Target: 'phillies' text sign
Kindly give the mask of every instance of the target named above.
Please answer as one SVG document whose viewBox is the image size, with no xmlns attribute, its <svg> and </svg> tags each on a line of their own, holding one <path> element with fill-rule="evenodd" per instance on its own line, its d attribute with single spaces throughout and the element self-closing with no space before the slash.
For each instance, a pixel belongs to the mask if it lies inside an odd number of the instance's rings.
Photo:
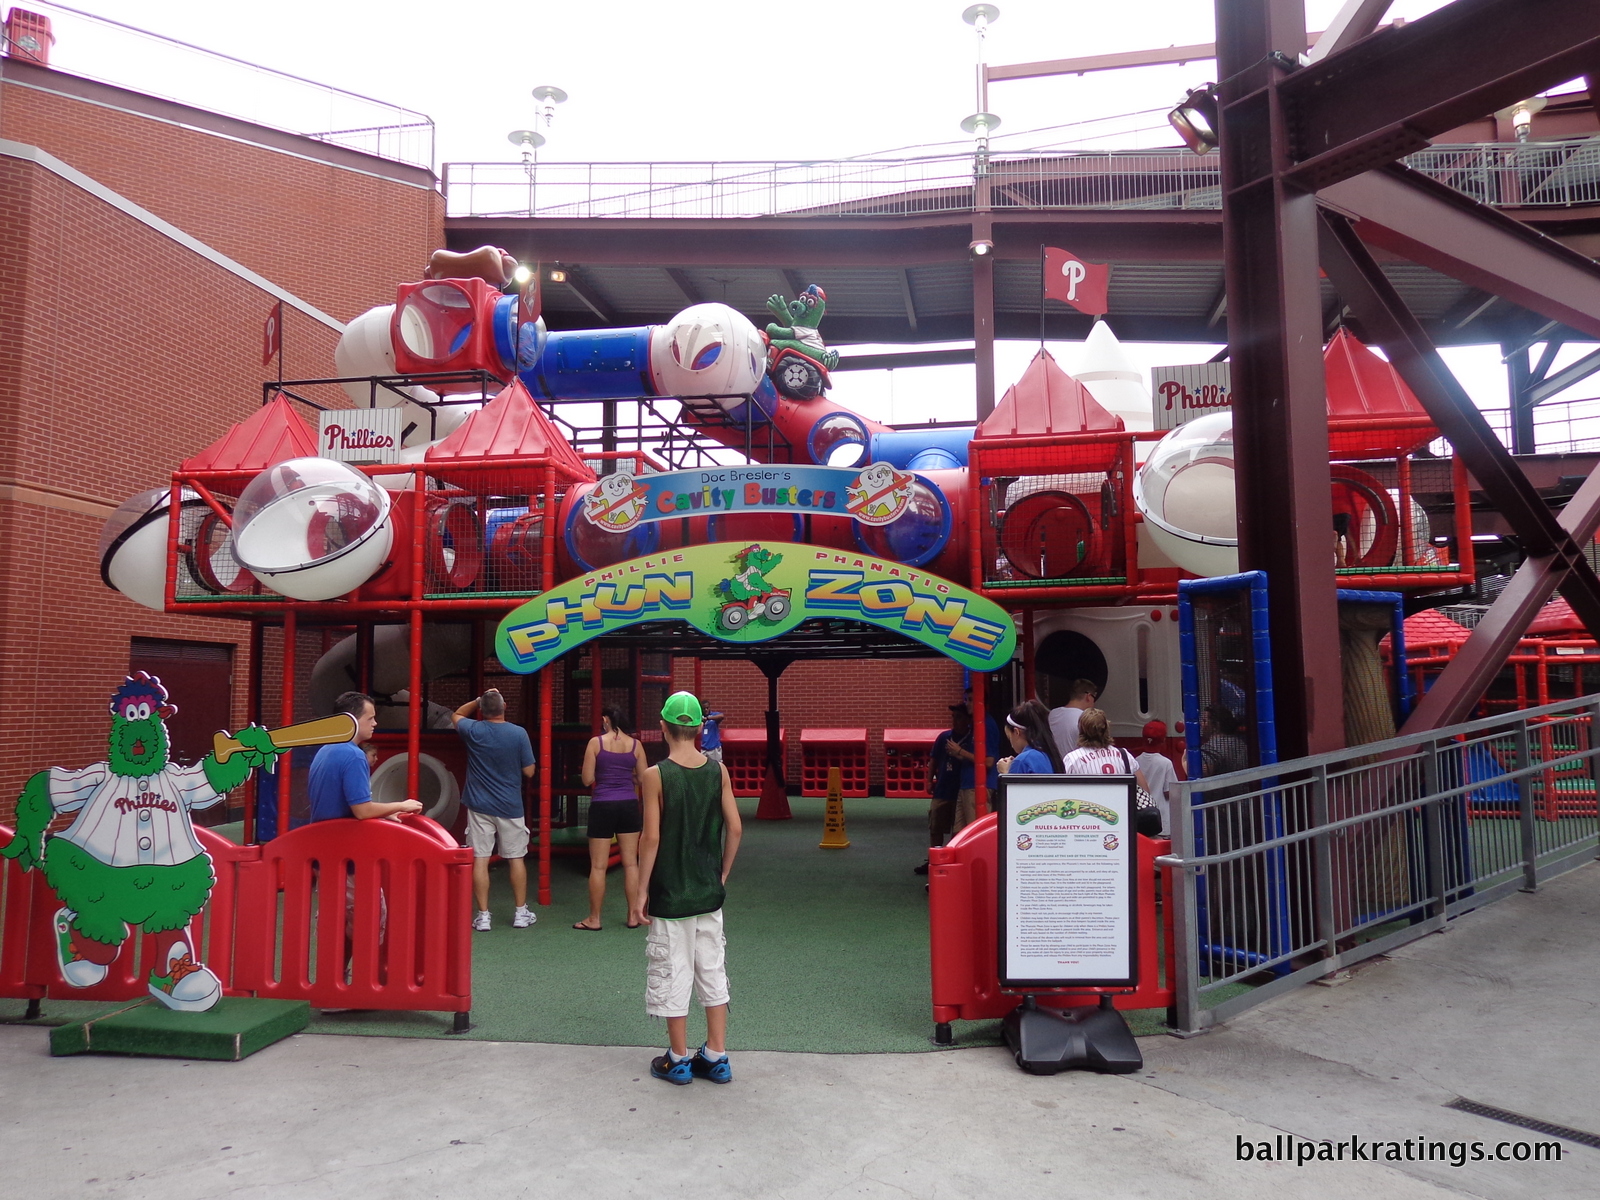
<svg viewBox="0 0 1600 1200">
<path fill-rule="evenodd" d="M 400 408 L 359 409 L 326 410 L 319 413 L 319 432 L 318 451 L 321 456 L 349 463 L 393 463 L 399 461 L 398 454 L 402 438 Z"/>
<path fill-rule="evenodd" d="M 1230 364 L 1225 362 L 1189 365 L 1158 367 L 1151 368 L 1154 429 L 1170 429 L 1208 413 L 1232 407 Z"/>
</svg>

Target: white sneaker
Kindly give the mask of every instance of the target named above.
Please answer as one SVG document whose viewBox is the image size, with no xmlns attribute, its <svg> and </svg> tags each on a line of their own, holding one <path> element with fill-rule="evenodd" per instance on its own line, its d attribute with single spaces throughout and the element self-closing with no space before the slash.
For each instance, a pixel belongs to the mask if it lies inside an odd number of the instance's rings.
<svg viewBox="0 0 1600 1200">
<path fill-rule="evenodd" d="M 519 906 L 515 911 L 512 924 L 514 928 L 527 928 L 536 923 L 537 915 L 526 906 Z"/>
<path fill-rule="evenodd" d="M 148 992 L 169 1009 L 181 1011 L 205 1011 L 215 1006 L 221 997 L 220 980 L 206 967 L 193 961 L 191 948 L 183 941 L 178 941 L 169 949 L 165 975 L 157 975 L 153 967 L 148 982 Z"/>
<path fill-rule="evenodd" d="M 473 922 L 473 930 L 479 932 L 490 931 L 491 927 L 491 914 L 487 911 L 480 911 L 476 913 Z"/>
<path fill-rule="evenodd" d="M 108 972 L 108 967 L 76 956 L 72 946 L 72 922 L 78 914 L 63 906 L 55 913 L 54 924 L 58 961 L 63 978 L 71 987 L 80 988 L 92 986 L 103 981 Z"/>
</svg>

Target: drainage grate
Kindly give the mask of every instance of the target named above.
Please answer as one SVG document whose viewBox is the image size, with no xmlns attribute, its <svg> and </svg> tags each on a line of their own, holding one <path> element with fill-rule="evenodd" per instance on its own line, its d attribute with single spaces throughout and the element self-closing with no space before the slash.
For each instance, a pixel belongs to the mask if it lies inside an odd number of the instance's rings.
<svg viewBox="0 0 1600 1200">
<path fill-rule="evenodd" d="M 1458 1097 L 1444 1106 L 1556 1137 L 1593 1148 L 1600 1149 L 1600 1135 L 1548 1122 L 1506 1110 Z"/>
</svg>

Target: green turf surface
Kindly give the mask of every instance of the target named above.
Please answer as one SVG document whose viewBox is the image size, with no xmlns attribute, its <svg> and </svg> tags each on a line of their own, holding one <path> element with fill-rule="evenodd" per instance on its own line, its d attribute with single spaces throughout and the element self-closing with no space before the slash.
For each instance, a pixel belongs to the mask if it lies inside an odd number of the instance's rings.
<svg viewBox="0 0 1600 1200">
<path fill-rule="evenodd" d="M 911 873 L 926 853 L 925 802 L 876 798 L 846 801 L 849 848 L 820 850 L 824 800 L 790 798 L 795 820 L 777 822 L 753 820 L 754 800 L 743 801 L 745 836 L 729 887 L 725 911 L 731 993 L 731 1048 L 823 1052 L 900 1052 L 932 1049 L 925 877 Z M 464 1036 L 476 1039 L 654 1047 L 664 1044 L 664 1025 L 644 1015 L 644 930 L 626 930 L 620 869 L 611 871 L 601 933 L 583 933 L 569 927 L 587 914 L 586 860 L 558 857 L 553 863 L 553 905 L 537 907 L 538 925 L 522 931 L 510 927 L 512 904 L 503 867 L 491 871 L 493 930 L 474 935 L 473 1028 Z M 314 1015 L 309 1032 L 431 1037 L 449 1036 L 450 1014 L 381 1012 Z M 998 1044 L 999 1021 L 955 1023 L 957 1045 Z M 43 1020 L 52 1023 L 106 1007 L 48 999 Z M 1125 1013 L 1136 1035 L 1164 1032 L 1161 1010 Z M 0 1001 L 0 1020 L 20 1017 L 22 1002 Z M 692 1040 L 704 1034 L 697 1006 L 689 1019 Z"/>
</svg>

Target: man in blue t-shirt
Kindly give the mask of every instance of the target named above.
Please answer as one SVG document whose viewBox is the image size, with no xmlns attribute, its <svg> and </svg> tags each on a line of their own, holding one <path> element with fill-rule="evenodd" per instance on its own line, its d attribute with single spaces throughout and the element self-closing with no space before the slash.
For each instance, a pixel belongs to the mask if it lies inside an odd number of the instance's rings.
<svg viewBox="0 0 1600 1200">
<path fill-rule="evenodd" d="M 312 823 L 351 817 L 361 821 L 422 812 L 422 805 L 414 798 L 392 803 L 373 800 L 370 783 L 370 766 L 364 746 L 372 736 L 376 723 L 375 702 L 363 693 L 352 691 L 341 694 L 335 701 L 335 711 L 348 713 L 357 720 L 357 735 L 349 742 L 321 746 L 311 762 L 307 783 Z M 355 938 L 355 880 L 353 872 L 346 872 L 345 965 L 348 970 L 353 954 Z M 380 940 L 387 926 L 387 896 L 379 890 L 379 918 Z M 346 1011 L 325 1008 L 324 1012 Z"/>
<path fill-rule="evenodd" d="M 700 741 L 700 750 L 709 759 L 720 764 L 723 760 L 722 745 L 720 730 L 720 723 L 724 716 L 719 710 L 705 713 L 701 728 Z"/>
<path fill-rule="evenodd" d="M 318 750 L 309 768 L 307 786 L 312 822 L 344 818 L 364 820 L 422 812 L 422 806 L 415 798 L 397 802 L 383 802 L 372 800 L 369 763 L 363 746 L 372 736 L 376 723 L 375 703 L 363 693 L 351 691 L 341 694 L 335 702 L 335 711 L 349 713 L 357 720 L 357 734 L 350 742 L 325 745 Z"/>
<path fill-rule="evenodd" d="M 523 781 L 535 773 L 535 759 L 526 729 L 505 720 L 506 704 L 501 692 L 491 688 L 480 697 L 469 701 L 452 714 L 452 721 L 467 750 L 468 764 L 462 802 L 468 811 L 467 842 L 474 854 L 473 884 L 477 909 L 473 923 L 474 931 L 489 931 L 492 923 L 488 909 L 489 863 L 498 842 L 500 856 L 507 861 L 515 908 L 513 928 L 525 928 L 535 923 L 536 915 L 526 906 L 527 880 L 525 860 L 529 842 L 523 799 Z"/>
</svg>

